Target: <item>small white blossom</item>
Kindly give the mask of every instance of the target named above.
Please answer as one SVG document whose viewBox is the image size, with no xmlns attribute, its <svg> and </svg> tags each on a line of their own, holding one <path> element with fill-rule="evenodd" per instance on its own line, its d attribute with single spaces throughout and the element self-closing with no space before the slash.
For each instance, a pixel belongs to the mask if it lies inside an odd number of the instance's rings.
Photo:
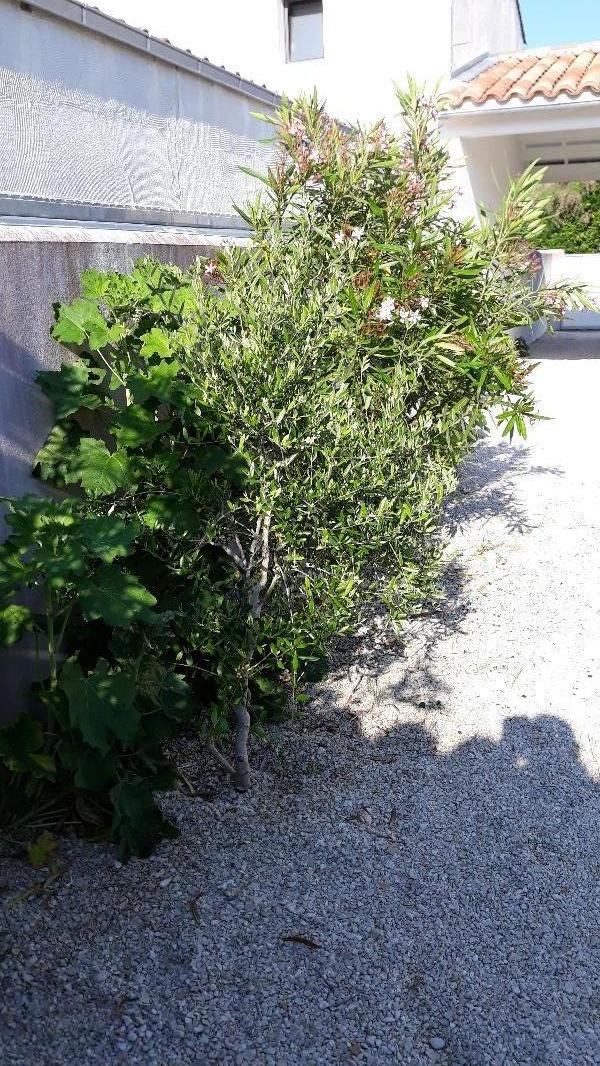
<svg viewBox="0 0 600 1066">
<path fill-rule="evenodd" d="M 361 240 L 364 235 L 365 231 L 365 226 L 356 226 L 352 228 L 350 235 L 350 240 L 357 244 Z"/>
<path fill-rule="evenodd" d="M 334 238 L 334 244 L 338 246 L 342 245 L 346 239 L 346 235 L 343 231 L 339 231 Z"/>
<path fill-rule="evenodd" d="M 396 307 L 394 299 L 390 297 L 385 297 L 380 306 L 376 316 L 381 321 L 391 321 L 395 311 Z"/>
<path fill-rule="evenodd" d="M 422 296 L 419 300 L 419 304 L 421 309 L 423 310 L 427 310 L 430 306 L 430 302 L 428 298 L 424 296 Z"/>
<path fill-rule="evenodd" d="M 398 318 L 407 328 L 416 324 L 421 320 L 421 315 L 419 311 L 406 308 L 401 308 L 398 312 Z"/>
</svg>

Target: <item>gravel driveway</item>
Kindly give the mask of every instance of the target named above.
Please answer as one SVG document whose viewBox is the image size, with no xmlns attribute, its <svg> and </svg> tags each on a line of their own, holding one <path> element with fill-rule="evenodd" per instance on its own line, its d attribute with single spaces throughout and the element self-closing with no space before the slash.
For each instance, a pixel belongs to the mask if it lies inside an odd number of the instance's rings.
<svg viewBox="0 0 600 1066">
<path fill-rule="evenodd" d="M 119 867 L 109 847 L 62 842 L 64 873 L 25 903 L 14 898 L 43 875 L 13 861 L 0 867 L 4 899 L 0 937 L 4 974 L 0 997 L 0 1061 L 4 1064 L 269 1064 L 287 1066 L 347 1063 L 563 1066 L 600 1063 L 600 633 L 599 334 L 563 334 L 536 344 L 539 406 L 556 420 L 539 423 L 524 446 L 486 439 L 468 465 L 447 516 L 454 532 L 447 576 L 447 600 L 438 612 L 412 622 L 400 645 L 369 631 L 351 657 L 317 692 L 308 716 L 272 735 L 254 755 L 261 764 L 252 793 L 242 798 L 223 790 L 202 797 L 168 796 L 165 804 L 184 830 L 180 841 L 164 845 L 153 858 Z M 182 757 L 189 779 L 206 789 L 206 773 L 191 742 Z"/>
</svg>

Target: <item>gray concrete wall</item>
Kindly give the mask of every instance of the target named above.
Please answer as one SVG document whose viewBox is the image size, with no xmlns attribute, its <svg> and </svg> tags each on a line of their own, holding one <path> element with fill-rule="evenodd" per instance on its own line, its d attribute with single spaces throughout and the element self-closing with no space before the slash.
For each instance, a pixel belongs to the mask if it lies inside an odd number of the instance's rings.
<svg viewBox="0 0 600 1066">
<path fill-rule="evenodd" d="M 273 110 L 278 98 L 265 90 L 88 9 L 68 0 L 53 0 L 43 5 L 0 0 L 0 216 L 3 198 L 29 198 L 76 204 L 95 204 L 137 212 L 136 221 L 148 221 L 147 212 L 167 212 L 201 216 L 234 214 L 233 205 L 251 198 L 260 184 L 239 169 L 241 165 L 263 173 L 272 156 L 271 147 L 260 143 L 270 132 L 251 112 Z"/>
<path fill-rule="evenodd" d="M 68 300 L 78 295 L 80 274 L 86 268 L 128 270 L 141 255 L 152 255 L 185 268 L 200 254 L 210 254 L 215 249 L 202 235 L 182 234 L 165 230 L 147 233 L 120 231 L 112 235 L 108 230 L 103 240 L 98 232 L 82 231 L 77 241 L 77 230 L 71 230 L 71 239 L 65 240 L 59 228 L 50 240 L 35 239 L 35 231 L 29 227 L 29 240 L 10 240 L 10 231 L 0 229 L 0 442 L 0 496 L 44 491 L 31 476 L 32 459 L 44 441 L 53 423 L 51 406 L 34 382 L 39 370 L 58 368 L 65 352 L 50 338 L 50 330 L 53 322 L 52 305 L 57 299 Z M 0 652 L 0 722 L 9 720 L 26 707 L 26 691 L 34 676 L 34 644 L 26 640 L 15 648 Z"/>
</svg>

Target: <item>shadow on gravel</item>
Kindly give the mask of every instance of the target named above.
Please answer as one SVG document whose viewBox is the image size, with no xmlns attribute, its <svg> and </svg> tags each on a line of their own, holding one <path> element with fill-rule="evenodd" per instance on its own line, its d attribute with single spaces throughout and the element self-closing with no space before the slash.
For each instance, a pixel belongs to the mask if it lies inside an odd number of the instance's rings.
<svg viewBox="0 0 600 1066">
<path fill-rule="evenodd" d="M 449 498 L 445 507 L 445 516 L 449 535 L 453 535 L 471 520 L 483 520 L 501 515 L 510 531 L 524 533 L 531 527 L 526 508 L 519 498 L 518 482 L 533 474 L 546 474 L 561 477 L 564 473 L 559 467 L 532 466 L 528 447 L 525 443 L 515 447 L 507 443 L 494 443 L 483 440 L 472 454 L 463 464 L 458 488 Z"/>
<path fill-rule="evenodd" d="M 431 1061 L 450 1066 L 569 1066 L 600 1061 L 600 787 L 582 765 L 571 728 L 558 717 L 508 717 L 499 742 L 483 738 L 470 739 L 448 754 L 439 754 L 430 731 L 412 723 L 398 727 L 362 747 L 353 772 L 346 766 L 325 794 L 320 772 L 304 784 L 318 800 L 319 810 L 303 820 L 296 857 L 288 850 L 288 883 L 262 863 L 259 876 L 294 909 L 279 932 L 303 935 L 321 946 L 321 951 L 290 948 L 291 961 L 273 947 L 287 993 L 303 1017 L 318 1017 L 298 1046 L 278 1060 L 285 1063 L 344 1062 L 344 1038 L 362 1050 L 356 1061 L 375 1064 L 424 1064 Z M 435 1036 L 445 1041 L 444 1051 L 434 1056 L 427 1042 Z M 267 1049 L 274 1049 L 276 1020 L 265 1035 Z M 323 1009 L 332 988 L 340 1008 Z M 340 717 L 340 709 L 330 703 L 327 714 Z M 302 852 L 312 838 L 307 860 Z"/>
<path fill-rule="evenodd" d="M 53 911 L 42 898 L 6 907 L 2 942 L 5 983 L 0 1008 L 0 1061 L 20 1066 L 55 1066 L 59 1063 L 245 1066 L 248 1062 L 293 1066 L 427 1066 L 572 1066 L 600 1061 L 600 790 L 581 764 L 570 727 L 554 716 L 507 718 L 501 740 L 469 739 L 450 753 L 440 755 L 429 730 L 406 723 L 369 742 L 356 719 L 350 732 L 344 708 L 330 703 L 290 729 L 285 747 L 290 764 L 257 775 L 253 791 L 242 799 L 226 791 L 214 804 L 172 794 L 168 806 L 183 828 L 180 841 L 163 845 L 158 856 L 116 870 L 112 851 L 82 846 L 74 853 L 68 880 L 52 886 Z M 1 874 L 11 894 L 31 881 L 32 871 L 2 864 Z"/>
</svg>

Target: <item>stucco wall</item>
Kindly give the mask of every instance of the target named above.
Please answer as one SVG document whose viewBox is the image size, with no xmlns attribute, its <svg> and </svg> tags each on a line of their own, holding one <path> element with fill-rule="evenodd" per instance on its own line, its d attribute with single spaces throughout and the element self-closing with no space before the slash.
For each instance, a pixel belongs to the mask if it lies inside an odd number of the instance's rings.
<svg viewBox="0 0 600 1066">
<path fill-rule="evenodd" d="M 452 69 L 456 70 L 483 54 L 519 50 L 524 44 L 518 5 L 516 0 L 452 0 Z"/>
<path fill-rule="evenodd" d="M 453 66 L 467 62 L 486 51 L 519 48 L 517 0 L 420 0 L 419 4 L 392 0 L 323 0 L 324 59 L 293 63 L 285 63 L 283 0 L 225 0 L 212 4 L 194 4 L 184 0 L 99 0 L 101 8 L 182 45 L 289 95 L 317 87 L 332 114 L 346 121 L 370 121 L 397 113 L 393 83 L 403 84 L 408 73 L 431 84 L 449 76 Z M 455 55 L 452 48 L 453 23 L 456 41 Z"/>
<path fill-rule="evenodd" d="M 31 475 L 32 459 L 47 436 L 53 420 L 50 404 L 34 383 L 38 370 L 57 368 L 65 354 L 49 335 L 53 319 L 52 304 L 58 299 L 70 299 L 78 294 L 80 273 L 87 268 L 129 270 L 140 255 L 151 255 L 186 268 L 198 254 L 210 254 L 211 247 L 198 238 L 198 243 L 174 243 L 153 243 L 152 235 L 135 243 L 114 242 L 109 239 L 80 242 L 59 240 L 6 240 L 0 235 L 0 433 L 0 496 L 43 491 Z M 24 708 L 26 691 L 34 675 L 34 645 L 24 640 L 15 648 L 0 652 L 0 721 L 8 721 Z"/>
<path fill-rule="evenodd" d="M 464 217 L 478 217 L 478 209 L 481 204 L 489 211 L 494 212 L 508 189 L 510 182 L 522 170 L 522 161 L 517 138 L 503 136 L 474 138 L 449 138 L 449 145 L 452 158 L 457 167 L 456 176 L 458 186 L 462 192 L 459 201 L 459 212 Z"/>
<path fill-rule="evenodd" d="M 269 134 L 267 126 L 252 116 L 252 110 L 270 110 L 268 104 L 101 35 L 12 0 L 0 1 L 0 197 L 38 197 L 51 200 L 137 209 L 140 221 L 145 209 L 208 215 L 234 215 L 233 204 L 247 201 L 259 184 L 240 170 L 240 165 L 263 172 L 272 154 L 270 147 L 259 142 Z"/>
</svg>

